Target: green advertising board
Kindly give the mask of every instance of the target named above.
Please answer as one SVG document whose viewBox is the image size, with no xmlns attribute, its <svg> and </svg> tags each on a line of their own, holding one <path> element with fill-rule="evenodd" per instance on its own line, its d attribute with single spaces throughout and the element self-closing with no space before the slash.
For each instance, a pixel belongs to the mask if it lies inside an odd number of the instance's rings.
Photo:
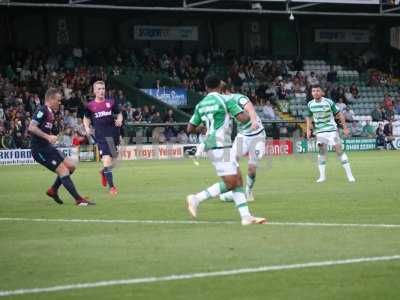
<svg viewBox="0 0 400 300">
<path fill-rule="evenodd" d="M 344 139 L 342 145 L 342 149 L 346 151 L 358 151 L 371 150 L 376 149 L 376 143 L 375 139 L 354 138 Z M 314 138 L 313 140 L 299 140 L 295 141 L 294 153 L 300 153 L 317 152 L 316 142 Z M 328 151 L 333 151 L 333 146 L 328 146 Z"/>
</svg>

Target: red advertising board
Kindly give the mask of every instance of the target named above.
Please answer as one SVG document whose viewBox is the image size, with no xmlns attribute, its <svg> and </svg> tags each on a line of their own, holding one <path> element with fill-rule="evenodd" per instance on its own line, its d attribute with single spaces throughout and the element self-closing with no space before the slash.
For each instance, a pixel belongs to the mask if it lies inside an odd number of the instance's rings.
<svg viewBox="0 0 400 300">
<path fill-rule="evenodd" d="M 293 145 L 292 141 L 288 140 L 266 140 L 266 156 L 272 156 L 289 155 L 293 154 Z"/>
</svg>

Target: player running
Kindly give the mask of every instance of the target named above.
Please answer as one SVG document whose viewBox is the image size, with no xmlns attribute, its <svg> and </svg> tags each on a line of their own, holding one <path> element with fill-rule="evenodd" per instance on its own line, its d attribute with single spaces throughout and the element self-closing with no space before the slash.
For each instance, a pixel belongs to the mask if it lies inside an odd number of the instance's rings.
<svg viewBox="0 0 400 300">
<path fill-rule="evenodd" d="M 218 175 L 222 178 L 221 182 L 215 184 L 195 195 L 191 195 L 187 196 L 187 206 L 190 213 L 193 217 L 197 217 L 197 213 L 199 204 L 206 200 L 219 195 L 228 191 L 232 191 L 232 196 L 241 218 L 241 225 L 260 224 L 266 223 L 266 219 L 252 216 L 250 213 L 242 185 L 242 178 L 235 155 L 232 151 L 232 147 L 230 123 L 231 115 L 240 122 L 244 123 L 249 121 L 249 118 L 237 104 L 232 100 L 220 94 L 221 80 L 215 75 L 205 78 L 206 89 L 208 94 L 196 106 L 195 111 L 189 122 L 187 130 L 189 134 L 195 131 L 204 122 L 207 128 L 207 135 L 204 146 L 208 156 L 216 169 Z"/>
<path fill-rule="evenodd" d="M 343 127 L 343 132 L 346 137 L 350 134 L 344 116 L 334 102 L 330 99 L 323 97 L 323 93 L 321 87 L 315 84 L 312 88 L 312 95 L 314 99 L 308 103 L 308 116 L 306 117 L 307 131 L 307 139 L 311 138 L 312 121 L 311 117 L 313 118 L 314 124 L 314 133 L 317 139 L 317 145 L 319 149 L 318 160 L 318 164 L 320 176 L 316 182 L 319 183 L 326 181 L 326 176 L 325 172 L 327 147 L 328 145 L 333 146 L 339 159 L 340 159 L 344 168 L 349 182 L 353 182 L 356 180 L 353 176 L 347 155 L 342 151 L 340 138 L 335 120 L 335 117 L 339 119 Z"/>
<path fill-rule="evenodd" d="M 57 136 L 53 134 L 54 130 L 53 126 L 55 121 L 54 113 L 59 109 L 61 98 L 61 94 L 57 89 L 51 88 L 47 90 L 45 97 L 45 105 L 38 108 L 33 117 L 28 129 L 32 136 L 31 141 L 31 150 L 33 159 L 58 175 L 53 185 L 48 190 L 46 194 L 59 204 L 63 204 L 63 201 L 59 198 L 58 191 L 59 187 L 63 185 L 75 200 L 77 206 L 84 206 L 93 205 L 96 203 L 84 199 L 77 191 L 70 177 L 70 175 L 75 171 L 75 164 L 69 159 L 64 157 L 62 153 L 56 149 L 53 145 L 57 143 Z"/>
<path fill-rule="evenodd" d="M 95 99 L 89 102 L 86 109 L 83 121 L 87 136 L 92 136 L 92 132 L 90 126 L 92 123 L 95 133 L 94 138 L 99 150 L 100 155 L 102 159 L 104 168 L 100 172 L 102 186 L 106 187 L 108 183 L 110 194 L 112 195 L 116 195 L 118 191 L 114 184 L 112 170 L 113 164 L 113 160 L 117 159 L 118 155 L 117 149 L 120 139 L 120 134 L 119 129 L 122 125 L 123 120 L 123 116 L 114 100 L 110 99 L 105 99 L 105 83 L 102 81 L 96 81 L 93 85 L 93 91 L 95 95 Z M 114 121 L 114 114 L 118 115 Z"/>
<path fill-rule="evenodd" d="M 265 154 L 265 144 L 266 134 L 261 120 L 257 114 L 253 105 L 247 96 L 237 93 L 230 94 L 229 86 L 225 86 L 223 89 L 223 93 L 231 97 L 239 107 L 245 111 L 249 116 L 250 120 L 244 123 L 238 122 L 236 119 L 238 133 L 234 141 L 232 149 L 238 160 L 241 157 L 248 155 L 248 172 L 246 180 L 246 195 L 247 201 L 253 201 L 254 197 L 252 191 L 256 177 L 256 171 L 258 163 L 263 157 Z M 232 201 L 232 191 L 220 195 L 220 199 L 223 201 Z"/>
</svg>

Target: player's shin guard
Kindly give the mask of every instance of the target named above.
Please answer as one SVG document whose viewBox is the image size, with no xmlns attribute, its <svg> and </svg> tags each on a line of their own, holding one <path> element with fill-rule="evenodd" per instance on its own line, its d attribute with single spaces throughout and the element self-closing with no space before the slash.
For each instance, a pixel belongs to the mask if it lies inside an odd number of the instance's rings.
<svg viewBox="0 0 400 300">
<path fill-rule="evenodd" d="M 233 197 L 235 204 L 238 209 L 241 218 L 250 216 L 249 208 L 248 207 L 245 194 L 243 189 L 242 187 L 238 187 L 233 190 Z"/>
<path fill-rule="evenodd" d="M 318 167 L 320 175 L 320 179 L 325 179 L 326 177 L 326 171 L 325 173 L 326 165 L 326 156 L 324 155 L 319 154 L 318 157 Z"/>
<path fill-rule="evenodd" d="M 113 180 L 112 167 L 104 167 L 103 171 L 105 178 L 106 176 L 107 182 L 110 188 L 114 187 Z"/>
<path fill-rule="evenodd" d="M 340 157 L 341 162 L 343 167 L 345 170 L 347 177 L 350 181 L 354 181 L 354 179 L 349 162 L 348 158 L 346 153 L 342 153 L 342 155 Z"/>
<path fill-rule="evenodd" d="M 195 195 L 196 199 L 200 202 L 206 200 L 210 198 L 216 197 L 219 195 L 228 191 L 226 187 L 224 182 L 218 182 L 220 183 L 216 183 L 205 190 Z"/>
<path fill-rule="evenodd" d="M 82 198 L 78 193 L 70 177 L 70 175 L 67 175 L 60 177 L 61 182 L 63 185 L 75 200 L 78 200 Z"/>
</svg>

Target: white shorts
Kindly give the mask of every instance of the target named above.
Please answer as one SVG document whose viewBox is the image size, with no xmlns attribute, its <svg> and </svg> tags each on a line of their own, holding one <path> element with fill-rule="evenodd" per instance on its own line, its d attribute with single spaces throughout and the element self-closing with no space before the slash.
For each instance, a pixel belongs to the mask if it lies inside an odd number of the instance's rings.
<svg viewBox="0 0 400 300">
<path fill-rule="evenodd" d="M 207 153 L 208 156 L 215 168 L 218 176 L 221 176 L 236 175 L 237 173 L 238 164 L 232 151 L 232 148 L 224 148 L 222 149 L 218 149 L 208 150 Z"/>
<path fill-rule="evenodd" d="M 329 146 L 333 146 L 337 144 L 341 144 L 341 140 L 339 135 L 337 131 L 333 131 L 331 132 L 327 132 L 317 133 L 316 136 L 317 140 L 316 142 L 317 146 L 320 144 L 324 144 Z"/>
<path fill-rule="evenodd" d="M 232 150 L 236 158 L 242 157 L 248 155 L 249 159 L 249 164 L 257 165 L 260 160 L 265 156 L 266 150 L 266 145 L 265 137 L 266 139 L 265 131 L 263 131 L 258 134 L 253 136 L 246 136 L 242 134 L 238 134 L 235 139 L 233 145 Z"/>
</svg>

